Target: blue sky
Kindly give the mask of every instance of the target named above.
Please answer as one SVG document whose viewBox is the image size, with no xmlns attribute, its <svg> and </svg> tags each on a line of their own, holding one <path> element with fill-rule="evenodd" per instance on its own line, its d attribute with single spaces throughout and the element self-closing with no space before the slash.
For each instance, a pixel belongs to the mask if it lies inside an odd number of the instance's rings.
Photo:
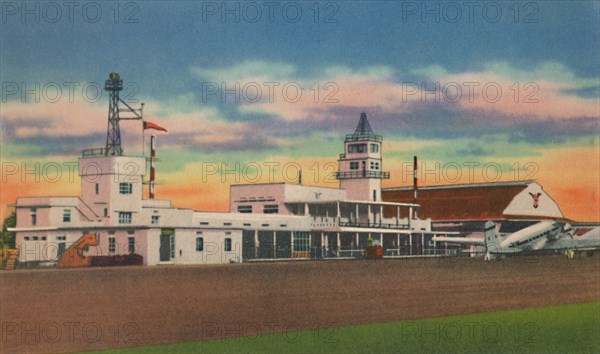
<svg viewBox="0 0 600 354">
<path fill-rule="evenodd" d="M 165 183 L 177 182 L 199 160 L 244 161 L 274 159 L 309 161 L 335 158 L 340 148 L 339 137 L 353 129 L 362 110 L 368 113 L 375 132 L 384 134 L 389 145 L 384 154 L 391 169 L 414 154 L 433 161 L 459 161 L 477 159 L 510 165 L 519 159 L 545 164 L 558 152 L 581 159 L 582 150 L 592 162 L 598 155 L 600 56 L 600 3 L 593 1 L 471 2 L 374 1 L 298 2 L 170 1 L 76 2 L 72 16 L 63 2 L 6 2 L 2 3 L 1 57 L 0 68 L 3 83 L 2 136 L 2 158 L 6 161 L 71 160 L 82 148 L 102 146 L 106 120 L 106 92 L 99 102 L 88 102 L 76 90 L 74 102 L 67 102 L 65 90 L 59 102 L 50 102 L 43 94 L 39 103 L 21 95 L 23 87 L 70 83 L 101 85 L 111 71 L 118 71 L 124 80 L 136 86 L 135 98 L 146 103 L 147 118 L 170 129 L 159 138 L 162 153 L 170 158 L 161 166 Z M 232 87 L 258 83 L 264 91 L 259 102 L 235 102 L 220 91 L 204 100 L 207 82 Z M 558 178 L 550 176 L 554 168 L 541 168 L 539 178 L 567 200 L 569 191 L 559 189 L 559 181 L 591 170 L 592 177 L 583 188 L 598 198 L 596 165 L 583 161 L 580 169 Z M 425 91 L 447 86 L 467 92 L 467 82 L 478 82 L 472 101 L 464 95 L 455 102 L 446 91 L 437 103 Z M 139 129 L 131 123 L 124 123 L 126 151 L 139 152 Z M 301 101 L 291 103 L 282 99 L 279 88 L 292 82 L 303 88 Z M 502 99 L 490 103 L 480 89 L 491 82 L 502 89 Z M 279 83 L 273 102 L 265 100 L 264 82 Z M 326 83 L 336 84 L 335 102 L 323 102 Z M 316 102 L 309 87 L 317 82 L 321 94 Z M 268 6 L 275 6 L 270 19 Z"/>
<path fill-rule="evenodd" d="M 207 67 L 232 65 L 247 59 L 294 63 L 309 74 L 333 63 L 353 67 L 372 65 L 387 65 L 403 71 L 430 65 L 442 65 L 450 71 L 463 71 L 480 67 L 490 61 L 507 61 L 525 70 L 545 61 L 556 61 L 564 64 L 580 77 L 599 77 L 598 49 L 600 28 L 597 2 L 540 1 L 536 2 L 493 2 L 497 6 L 487 8 L 488 15 L 483 14 L 483 3 L 475 2 L 472 20 L 468 18 L 469 7 L 456 3 L 462 14 L 455 24 L 450 21 L 455 15 L 451 7 L 444 10 L 444 3 L 426 2 L 366 1 L 323 2 L 319 4 L 321 22 L 315 22 L 315 5 L 311 2 L 294 2 L 303 12 L 297 23 L 291 23 L 282 13 L 285 2 L 278 2 L 272 22 L 268 19 L 265 2 L 256 2 L 263 11 L 257 23 L 248 22 L 252 15 L 243 2 L 205 2 L 233 9 L 239 6 L 239 24 L 234 15 L 227 15 L 223 24 L 221 7 L 215 15 L 207 14 L 202 2 L 149 1 L 132 3 L 137 7 L 126 7 L 129 2 L 120 2 L 120 22 L 124 22 L 127 14 L 138 23 L 113 23 L 115 3 L 97 3 L 103 13 L 97 23 L 92 23 L 82 16 L 83 4 L 75 8 L 72 22 L 68 19 L 67 8 L 60 5 L 62 13 L 57 23 L 47 22 L 54 13 L 50 7 L 44 11 L 44 2 L 39 2 L 40 23 L 35 23 L 35 15 L 23 15 L 21 6 L 15 15 L 3 12 L 2 35 L 2 75 L 7 80 L 19 80 L 23 78 L 87 80 L 106 76 L 105 72 L 115 69 L 125 73 L 127 78 L 134 81 L 168 78 L 185 81 L 189 65 Z M 164 94 L 162 88 L 144 85 L 144 90 Z M 497 7 L 503 10 L 497 22 L 493 23 Z M 416 5 L 418 9 L 416 14 L 406 13 Z M 426 9 L 434 9 L 434 13 L 421 16 Z M 323 23 L 328 14 L 335 23 Z M 34 9 L 35 2 L 30 2 L 29 8 Z"/>
</svg>

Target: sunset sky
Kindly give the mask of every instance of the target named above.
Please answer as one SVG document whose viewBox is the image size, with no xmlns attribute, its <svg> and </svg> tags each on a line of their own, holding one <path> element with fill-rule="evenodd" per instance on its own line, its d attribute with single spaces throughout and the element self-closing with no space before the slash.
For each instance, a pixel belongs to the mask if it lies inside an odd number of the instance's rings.
<svg viewBox="0 0 600 354">
<path fill-rule="evenodd" d="M 169 130 L 158 134 L 157 199 L 171 199 L 175 206 L 206 210 L 227 210 L 230 184 L 260 181 L 295 182 L 298 167 L 302 167 L 303 183 L 337 187 L 332 177 L 345 134 L 353 132 L 362 111 L 366 112 L 375 133 L 384 135 L 383 168 L 393 176 L 383 186 L 409 185 L 413 154 L 420 158 L 422 185 L 536 179 L 558 203 L 566 217 L 579 221 L 600 221 L 600 57 L 600 5 L 597 1 L 469 2 L 401 2 L 389 1 L 205 2 L 184 1 L 77 2 L 73 4 L 34 2 L 2 2 L 0 74 L 2 78 L 1 137 L 2 181 L 0 192 L 3 219 L 17 196 L 79 195 L 79 179 L 69 177 L 69 167 L 85 149 L 105 146 L 109 94 L 100 90 L 111 71 L 120 73 L 126 87 L 120 96 L 135 107 L 145 102 L 144 118 Z M 124 151 L 129 154 L 142 154 L 141 122 L 121 122 Z"/>
</svg>

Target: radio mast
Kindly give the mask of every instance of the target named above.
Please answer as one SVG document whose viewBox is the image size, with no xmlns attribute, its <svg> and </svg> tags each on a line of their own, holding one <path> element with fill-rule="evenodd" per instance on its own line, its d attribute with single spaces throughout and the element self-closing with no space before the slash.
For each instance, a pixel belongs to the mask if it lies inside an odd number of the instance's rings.
<svg viewBox="0 0 600 354">
<path fill-rule="evenodd" d="M 121 139 L 119 121 L 122 120 L 143 120 L 143 102 L 140 109 L 135 109 L 131 107 L 119 97 L 119 93 L 123 88 L 123 83 L 118 73 L 114 72 L 109 74 L 109 78 L 105 83 L 105 90 L 109 92 L 109 102 L 108 123 L 106 145 L 104 154 L 107 156 L 119 156 L 123 155 L 123 150 L 121 146 Z M 133 116 L 127 117 L 120 117 L 120 112 L 128 112 L 133 114 Z M 126 107 L 122 109 L 118 106 L 121 102 Z"/>
</svg>

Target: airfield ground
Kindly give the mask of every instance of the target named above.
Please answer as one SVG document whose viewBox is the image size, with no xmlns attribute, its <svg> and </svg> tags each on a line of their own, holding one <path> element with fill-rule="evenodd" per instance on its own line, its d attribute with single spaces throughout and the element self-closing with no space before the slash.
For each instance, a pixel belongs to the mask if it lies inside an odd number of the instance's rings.
<svg viewBox="0 0 600 354">
<path fill-rule="evenodd" d="M 0 352 L 64 352 L 225 338 L 234 338 L 263 333 L 298 331 L 304 329 L 318 329 L 319 339 L 327 341 L 328 329 L 356 324 L 376 323 L 593 301 L 600 301 L 600 254 L 567 260 L 560 256 L 513 257 L 502 261 L 485 262 L 480 258 L 451 258 L 284 262 L 249 263 L 214 266 L 178 266 L 101 268 L 64 270 L 60 269 L 0 271 L 0 310 L 1 332 Z"/>
</svg>

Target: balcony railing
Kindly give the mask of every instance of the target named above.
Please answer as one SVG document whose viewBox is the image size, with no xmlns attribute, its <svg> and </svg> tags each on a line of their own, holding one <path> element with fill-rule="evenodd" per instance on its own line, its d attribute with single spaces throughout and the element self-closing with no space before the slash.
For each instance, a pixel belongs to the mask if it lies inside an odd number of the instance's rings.
<svg viewBox="0 0 600 354">
<path fill-rule="evenodd" d="M 351 179 L 368 178 L 372 178 L 389 179 L 390 177 L 389 172 L 375 171 L 369 170 L 371 171 L 358 171 L 340 172 L 336 172 L 336 178 L 340 180 L 343 179 Z"/>
<path fill-rule="evenodd" d="M 365 222 L 345 221 L 339 221 L 339 227 L 347 227 L 368 228 L 372 228 L 393 229 L 409 229 L 409 226 L 406 224 L 384 223 Z"/>
<path fill-rule="evenodd" d="M 350 134 L 346 135 L 345 140 L 346 142 L 353 141 L 382 141 L 382 137 L 381 135 L 369 134 Z"/>
<path fill-rule="evenodd" d="M 100 156 L 105 155 L 105 148 L 94 148 L 92 149 L 86 149 L 82 151 L 82 155 L 83 157 L 90 156 Z"/>
</svg>

